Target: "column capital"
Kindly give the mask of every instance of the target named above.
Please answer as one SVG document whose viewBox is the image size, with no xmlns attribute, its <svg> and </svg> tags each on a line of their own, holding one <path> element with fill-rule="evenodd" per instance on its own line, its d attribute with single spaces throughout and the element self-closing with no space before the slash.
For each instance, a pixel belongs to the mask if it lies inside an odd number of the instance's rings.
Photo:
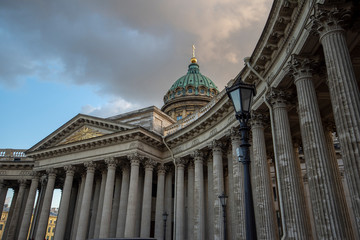
<svg viewBox="0 0 360 240">
<path fill-rule="evenodd" d="M 294 77 L 294 82 L 296 83 L 299 79 L 306 78 L 312 78 L 313 72 L 315 67 L 319 65 L 317 60 L 316 59 L 305 56 L 301 56 L 294 54 L 292 54 L 290 60 L 284 70 Z"/>
<path fill-rule="evenodd" d="M 271 90 L 267 93 L 266 97 L 269 102 L 275 107 L 286 107 L 288 103 L 288 100 L 291 94 L 287 91 L 281 90 L 282 89 L 271 88 Z"/>
<path fill-rule="evenodd" d="M 104 160 L 108 167 L 109 169 L 109 167 L 112 168 L 116 168 L 116 167 L 118 163 L 118 161 L 113 158 L 115 157 L 107 157 L 109 158 L 105 158 L 105 160 Z"/>
<path fill-rule="evenodd" d="M 27 180 L 25 179 L 18 179 L 18 181 L 19 185 L 25 187 L 27 184 Z"/>
<path fill-rule="evenodd" d="M 187 162 L 187 159 L 183 158 L 176 158 L 175 161 L 177 167 L 181 167 L 184 168 Z"/>
<path fill-rule="evenodd" d="M 90 162 L 85 162 L 84 165 L 86 167 L 87 171 L 95 171 L 96 165 L 97 164 L 92 161 L 88 161 Z"/>
<path fill-rule="evenodd" d="M 326 121 L 324 122 L 323 123 L 323 127 L 328 131 L 332 132 L 336 132 L 336 127 L 335 122 L 331 121 Z"/>
<path fill-rule="evenodd" d="M 199 162 L 202 163 L 203 163 L 204 159 L 204 153 L 199 150 L 195 150 L 191 155 L 191 157 L 195 158 L 194 159 L 194 162 L 195 164 Z"/>
<path fill-rule="evenodd" d="M 189 160 L 188 163 L 188 169 L 194 169 L 194 161 L 193 160 Z"/>
<path fill-rule="evenodd" d="M 76 172 L 76 167 L 72 165 L 67 165 L 65 166 L 64 167 L 65 172 L 66 170 L 66 175 L 70 175 L 74 176 L 75 170 Z"/>
<path fill-rule="evenodd" d="M 49 177 L 51 176 L 55 177 L 58 172 L 56 169 L 52 168 L 48 168 L 47 170 L 46 168 L 46 173 L 47 173 Z"/>
<path fill-rule="evenodd" d="M 224 145 L 221 141 L 217 140 L 213 140 L 211 143 L 210 148 L 211 148 L 213 153 L 221 153 L 222 151 L 222 149 Z"/>
<path fill-rule="evenodd" d="M 149 158 L 144 162 L 145 169 L 153 170 L 153 169 L 157 164 L 158 163 L 154 160 Z"/>
<path fill-rule="evenodd" d="M 265 127 L 265 125 L 269 122 L 269 118 L 267 114 L 261 113 L 257 111 L 252 111 L 251 116 L 250 123 L 252 128 L 261 127 L 261 128 Z"/>
<path fill-rule="evenodd" d="M 238 141 L 240 141 L 240 138 L 239 129 L 235 127 L 231 127 L 233 128 L 229 129 L 230 134 L 231 142 Z"/>
<path fill-rule="evenodd" d="M 320 41 L 326 35 L 333 32 L 343 32 L 348 23 L 351 18 L 352 14 L 351 4 L 339 1 L 341 2 L 337 4 L 319 4 L 319 3 L 315 5 L 315 13 L 311 17 L 311 22 L 307 28 L 314 34 L 320 34 Z"/>
<path fill-rule="evenodd" d="M 144 158 L 144 156 L 140 155 L 140 154 L 136 152 L 128 155 L 127 156 L 131 163 L 131 166 L 136 165 L 140 165 L 140 163 Z"/>
<path fill-rule="evenodd" d="M 167 170 L 167 167 L 163 164 L 159 164 L 157 167 L 157 173 L 160 174 L 165 174 Z"/>
</svg>

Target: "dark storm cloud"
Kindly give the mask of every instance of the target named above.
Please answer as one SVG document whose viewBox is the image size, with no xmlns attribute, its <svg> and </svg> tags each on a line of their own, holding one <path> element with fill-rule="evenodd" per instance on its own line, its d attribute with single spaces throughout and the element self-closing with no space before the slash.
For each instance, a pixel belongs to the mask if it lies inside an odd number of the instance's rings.
<svg viewBox="0 0 360 240">
<path fill-rule="evenodd" d="M 141 106 L 156 105 L 161 107 L 162 97 L 175 80 L 186 73 L 191 54 L 191 45 L 196 44 L 196 52 L 202 73 L 212 79 L 221 88 L 242 69 L 242 58 L 251 54 L 265 22 L 271 4 L 268 0 L 244 1 L 224 0 L 212 1 L 202 0 L 189 2 L 185 1 L 132 1 L 0 1 L 0 84 L 13 88 L 29 77 L 36 77 L 44 81 L 63 81 L 73 84 L 91 84 L 99 87 L 99 94 L 115 96 Z"/>
</svg>

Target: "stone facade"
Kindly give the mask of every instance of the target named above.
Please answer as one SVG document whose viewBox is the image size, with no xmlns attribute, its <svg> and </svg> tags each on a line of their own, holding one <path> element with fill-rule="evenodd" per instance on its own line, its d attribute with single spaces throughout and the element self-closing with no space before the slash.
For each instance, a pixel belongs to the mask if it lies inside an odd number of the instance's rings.
<svg viewBox="0 0 360 240">
<path fill-rule="evenodd" d="M 54 239 L 128 238 L 185 239 L 223 239 L 226 231 L 228 240 L 245 239 L 245 222 L 243 168 L 236 155 L 236 149 L 240 146 L 239 123 L 235 118 L 233 106 L 223 89 L 204 106 L 177 122 L 154 106 L 105 119 L 79 114 L 28 150 L 0 150 L 0 210 L 3 206 L 7 190 L 14 189 L 14 195 L 2 239 L 24 239 L 30 229 L 30 237 L 39 240 L 44 239 L 54 189 L 62 189 L 62 194 Z M 297 1 L 275 0 L 267 23 L 251 58 L 250 66 L 245 66 L 236 78 L 241 77 L 245 82 L 256 84 L 257 92 L 252 107 L 251 132 L 251 171 L 257 235 L 259 239 L 358 239 L 360 232 L 360 187 L 359 181 L 360 163 L 360 53 L 359 4 L 355 1 Z M 222 207 L 218 198 L 224 192 L 229 198 L 226 206 L 227 220 L 224 228 Z M 163 213 L 168 216 L 164 222 Z"/>
</svg>

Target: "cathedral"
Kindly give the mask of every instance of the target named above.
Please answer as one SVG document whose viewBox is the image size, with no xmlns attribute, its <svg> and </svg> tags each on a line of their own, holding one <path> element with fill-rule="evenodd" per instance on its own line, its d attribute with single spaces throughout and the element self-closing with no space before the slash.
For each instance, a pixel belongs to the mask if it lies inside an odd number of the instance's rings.
<svg viewBox="0 0 360 240">
<path fill-rule="evenodd" d="M 54 190 L 60 188 L 62 192 L 54 234 L 56 240 L 114 239 L 235 240 L 246 239 L 244 180 L 243 165 L 239 161 L 236 151 L 240 146 L 239 123 L 235 117 L 234 108 L 224 89 L 218 89 L 214 82 L 200 72 L 201 55 L 197 60 L 193 51 L 186 74 L 175 81 L 163 97 L 164 103 L 161 109 L 153 106 L 106 118 L 102 118 L 81 114 L 76 115 L 30 149 L 0 149 L 0 209 L 3 209 L 6 193 L 12 189 L 14 193 L 2 239 L 25 239 L 45 240 Z M 354 0 L 297 0 L 274 0 L 267 22 L 253 52 L 237 75 L 226 86 L 231 87 L 240 77 L 245 83 L 255 84 L 257 93 L 251 106 L 250 132 L 251 180 L 257 239 L 359 239 L 360 235 L 360 17 L 360 4 Z M 227 200 L 225 204 L 220 202 L 222 195 Z"/>
</svg>

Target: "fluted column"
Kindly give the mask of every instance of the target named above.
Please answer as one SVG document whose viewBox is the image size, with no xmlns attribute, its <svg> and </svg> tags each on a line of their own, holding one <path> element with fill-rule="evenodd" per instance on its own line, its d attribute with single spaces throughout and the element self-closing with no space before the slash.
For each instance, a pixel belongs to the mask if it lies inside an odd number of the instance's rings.
<svg viewBox="0 0 360 240">
<path fill-rule="evenodd" d="M 148 159 L 145 163 L 145 176 L 143 194 L 142 207 L 141 224 L 140 237 L 143 238 L 148 238 L 150 237 L 151 217 L 151 207 L 152 189 L 153 169 L 156 165 L 155 161 L 151 159 Z"/>
<path fill-rule="evenodd" d="M 232 154 L 233 170 L 233 178 L 234 184 L 233 182 L 234 204 L 234 211 L 232 211 L 230 216 L 233 220 L 234 218 L 232 227 L 234 236 L 233 239 L 246 239 L 245 218 L 245 211 L 244 206 L 245 206 L 244 183 L 244 179 L 243 172 L 244 174 L 243 164 L 239 162 L 237 154 L 237 148 L 239 148 L 241 143 L 239 130 L 235 128 L 230 129 L 231 141 Z"/>
<path fill-rule="evenodd" d="M 342 239 L 349 239 L 354 237 L 352 232 L 349 215 L 347 209 L 345 200 L 337 196 L 344 195 L 344 193 L 337 185 L 342 184 L 335 179 L 339 168 L 330 162 L 334 160 L 330 158 L 326 143 L 314 86 L 312 80 L 312 68 L 315 64 L 312 60 L 293 55 L 291 61 L 288 66 L 294 78 L 298 95 L 300 124 L 304 154 L 306 160 L 306 164 L 312 209 L 315 222 L 316 232 L 319 239 L 327 239 L 331 238 Z"/>
<path fill-rule="evenodd" d="M 252 160 L 252 177 L 253 183 L 252 183 L 254 198 L 254 202 L 257 236 L 260 239 L 279 239 L 278 232 L 277 223 L 275 215 L 275 210 L 273 201 L 272 186 L 270 175 L 270 168 L 267 159 L 266 147 L 264 131 L 264 127 L 267 117 L 261 114 L 253 112 L 251 122 L 253 155 Z"/>
<path fill-rule="evenodd" d="M 157 173 L 158 177 L 157 182 L 157 189 L 156 202 L 155 223 L 155 232 L 154 237 L 157 239 L 164 239 L 164 232 L 163 225 L 164 227 L 163 219 L 164 207 L 165 203 L 164 199 L 165 193 L 165 174 L 166 170 L 165 166 L 162 164 L 157 167 Z M 171 221 L 171 219 L 168 220 Z"/>
<path fill-rule="evenodd" d="M 95 231 L 96 225 L 97 216 L 99 205 L 101 188 L 101 184 L 102 180 L 99 176 L 95 175 L 95 185 L 92 203 L 91 212 L 91 217 L 90 221 L 88 237 L 91 239 L 92 238 L 94 238 Z M 98 230 L 99 232 L 99 227 Z"/>
<path fill-rule="evenodd" d="M 35 240 L 43 240 L 45 237 L 48 221 L 53 194 L 55 184 L 56 174 L 56 170 L 52 168 L 45 170 L 48 174 L 48 179 L 44 197 L 43 204 L 41 210 L 38 226 L 36 233 Z"/>
<path fill-rule="evenodd" d="M 60 240 L 64 239 L 66 223 L 68 214 L 69 204 L 72 187 L 74 174 L 75 172 L 75 167 L 71 165 L 69 165 L 64 167 L 66 174 L 61 200 L 60 205 L 59 212 L 57 220 L 57 224 L 55 230 L 55 234 L 54 236 L 55 240 Z"/>
<path fill-rule="evenodd" d="M 204 240 L 205 238 L 205 197 L 204 185 L 203 164 L 204 159 L 203 157 L 203 153 L 199 151 L 195 151 L 192 155 L 194 159 L 195 170 L 194 175 L 195 173 L 194 188 L 194 230 L 193 234 L 195 240 Z"/>
<path fill-rule="evenodd" d="M 23 218 L 20 226 L 20 230 L 19 234 L 18 239 L 26 239 L 28 234 L 30 225 L 31 217 L 33 212 L 33 208 L 35 200 L 37 190 L 39 183 L 39 176 L 38 174 L 34 172 L 30 187 L 29 194 L 27 199 Z"/>
<path fill-rule="evenodd" d="M 306 206 L 305 197 L 303 186 L 301 181 L 301 177 L 299 162 L 295 160 L 295 153 L 294 153 L 290 127 L 287 110 L 286 93 L 275 89 L 272 89 L 268 96 L 273 106 L 273 114 L 276 139 L 277 158 L 275 159 L 275 163 L 277 170 L 280 200 L 281 198 L 283 209 L 282 218 L 284 218 L 285 226 L 284 233 L 287 239 L 311 239 L 310 219 L 307 213 Z"/>
<path fill-rule="evenodd" d="M 98 205 L 96 206 L 97 210 L 95 224 L 94 234 L 94 238 L 99 238 L 100 232 L 101 223 L 103 207 L 104 203 L 105 190 L 106 186 L 107 172 L 106 168 L 102 168 L 101 171 L 101 179 L 100 194 L 98 202 Z"/>
<path fill-rule="evenodd" d="M 189 163 L 187 169 L 187 180 L 187 210 L 186 229 L 187 240 L 192 240 L 194 235 L 194 165 L 193 161 L 189 161 Z"/>
<path fill-rule="evenodd" d="M 206 232 L 205 230 L 206 235 L 206 239 L 213 240 L 214 238 L 214 210 L 213 205 L 214 201 L 213 186 L 214 186 L 213 179 L 213 158 L 212 153 L 211 153 L 207 160 L 207 174 L 208 178 L 207 189 L 207 206 L 206 227 Z"/>
<path fill-rule="evenodd" d="M 129 155 L 128 158 L 130 159 L 131 163 L 130 183 L 129 188 L 129 192 L 127 210 L 126 216 L 125 231 L 125 235 L 124 233 L 125 238 L 136 237 L 135 235 L 136 211 L 138 200 L 138 191 L 139 171 L 140 161 L 144 158 L 139 155 L 140 154 L 134 153 L 136 154 Z"/>
<path fill-rule="evenodd" d="M 166 223 L 166 239 L 172 239 L 172 233 L 173 211 L 173 207 L 174 207 L 172 194 L 173 182 L 173 168 L 169 168 L 165 178 L 165 205 L 164 209 L 165 211 L 168 215 Z"/>
<path fill-rule="evenodd" d="M 16 199 L 14 211 L 11 220 L 9 227 L 8 234 L 6 239 L 9 240 L 11 240 L 15 239 L 16 231 L 16 230 L 20 216 L 21 204 L 22 206 L 23 198 L 25 193 L 26 181 L 25 179 L 21 179 L 19 180 L 18 181 L 19 185 L 19 189 L 17 199 Z"/>
<path fill-rule="evenodd" d="M 128 202 L 129 186 L 130 176 L 129 167 L 127 164 L 123 164 L 122 167 L 122 181 L 120 198 L 120 202 L 118 216 L 117 228 L 116 233 L 116 237 L 119 238 L 124 237 L 127 208 Z"/>
<path fill-rule="evenodd" d="M 213 174 L 214 188 L 213 192 L 214 196 L 214 206 L 213 204 L 214 210 L 214 239 L 216 240 L 221 239 L 223 235 L 222 233 L 223 229 L 222 216 L 222 207 L 219 200 L 218 196 L 220 196 L 224 191 L 223 167 L 222 156 L 222 145 L 220 141 L 213 141 L 212 145 L 213 161 Z"/>
<path fill-rule="evenodd" d="M 176 177 L 177 175 L 176 184 L 176 207 L 175 216 L 176 220 L 175 229 L 176 234 L 175 235 L 175 240 L 181 240 L 185 239 L 185 217 L 184 219 L 185 212 L 184 195 L 185 197 L 184 182 L 184 169 L 187 161 L 185 159 L 181 158 L 177 158 L 176 161 L 176 170 L 177 172 Z"/>
<path fill-rule="evenodd" d="M 87 239 L 89 217 L 90 213 L 90 209 L 91 199 L 93 187 L 94 176 L 96 164 L 91 161 L 89 162 L 83 163 L 86 168 L 86 176 L 83 195 L 81 205 L 80 213 L 79 218 L 79 222 L 76 236 L 76 240 L 83 240 Z"/>
<path fill-rule="evenodd" d="M 100 227 L 100 232 L 99 237 L 102 238 L 108 238 L 109 236 L 110 226 L 111 214 L 113 197 L 115 178 L 115 174 L 117 161 L 113 158 L 109 158 L 105 160 L 105 161 L 107 165 L 107 174 L 105 190 L 104 194 L 103 207 L 101 220 Z"/>
<path fill-rule="evenodd" d="M 71 239 L 75 239 L 76 238 L 77 230 L 78 230 L 80 214 L 83 196 L 85 184 L 86 174 L 86 172 L 82 172 L 81 175 L 81 179 L 79 184 L 76 202 L 75 211 L 73 222 L 74 222 L 72 227 L 71 234 Z"/>
<path fill-rule="evenodd" d="M 5 226 L 5 228 L 3 232 L 3 239 L 6 240 L 7 240 L 7 238 L 11 223 L 13 214 L 15 209 L 16 202 L 18 198 L 18 195 L 19 189 L 20 188 L 16 187 L 12 189 L 14 190 L 13 195 L 10 207 L 8 214 L 7 220 Z"/>
<path fill-rule="evenodd" d="M 347 4 L 340 5 L 342 7 L 331 5 L 322 5 L 318 4 L 313 19 L 313 26 L 320 36 L 320 43 L 322 44 L 324 53 L 328 77 L 328 83 L 337 132 L 339 141 L 341 146 L 342 158 L 344 165 L 344 169 L 352 201 L 352 207 L 356 220 L 358 233 L 360 233 L 360 160 L 360 92 L 347 45 L 346 36 L 343 26 L 347 19 L 350 19 L 351 13 Z"/>
<path fill-rule="evenodd" d="M 119 172 L 116 173 L 115 181 L 114 198 L 113 203 L 111 216 L 110 235 L 112 238 L 116 237 L 116 232 L 117 224 L 118 218 L 117 220 L 119 209 L 120 201 L 121 185 L 122 181 L 121 180 L 121 176 Z"/>
</svg>

